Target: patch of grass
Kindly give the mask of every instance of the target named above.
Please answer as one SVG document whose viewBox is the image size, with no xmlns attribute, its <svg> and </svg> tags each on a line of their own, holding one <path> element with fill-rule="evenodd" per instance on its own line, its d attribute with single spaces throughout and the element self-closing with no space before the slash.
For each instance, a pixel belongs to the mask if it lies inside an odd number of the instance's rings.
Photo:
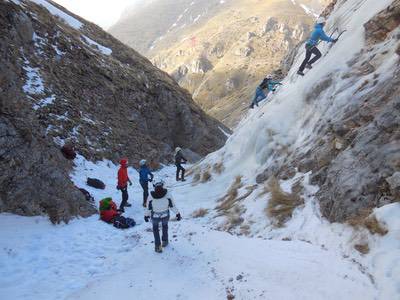
<svg viewBox="0 0 400 300">
<path fill-rule="evenodd" d="M 368 229 L 371 234 L 378 234 L 382 236 L 386 235 L 388 233 L 388 229 L 383 226 L 376 218 L 374 215 L 367 218 L 364 223 L 366 228 Z"/>
<path fill-rule="evenodd" d="M 266 208 L 266 212 L 268 217 L 269 217 L 274 221 L 274 225 L 278 227 L 282 227 L 292 216 L 294 209 L 299 206 L 304 204 L 304 200 L 300 197 L 298 193 L 293 192 L 291 193 L 287 193 L 282 190 L 279 183 L 277 179 L 273 177 L 269 180 L 268 185 L 271 196 L 268 204 Z"/>
<path fill-rule="evenodd" d="M 241 181 L 242 176 L 237 176 L 227 192 L 225 196 L 218 200 L 218 201 L 222 202 L 221 204 L 216 207 L 216 209 L 221 211 L 222 210 L 226 211 L 230 209 L 233 205 L 238 195 L 238 191 L 243 185 Z"/>
<path fill-rule="evenodd" d="M 196 210 L 192 213 L 192 217 L 195 218 L 199 218 L 203 217 L 208 214 L 209 210 L 207 209 L 201 208 Z"/>
<path fill-rule="evenodd" d="M 197 174 L 194 174 L 192 182 L 195 183 L 199 182 L 201 178 L 201 174 L 199 173 L 195 173 Z"/>
<path fill-rule="evenodd" d="M 364 243 L 362 244 L 358 244 L 354 245 L 354 248 L 359 252 L 362 254 L 368 254 L 370 250 L 368 243 Z"/>
<path fill-rule="evenodd" d="M 203 183 L 208 182 L 211 178 L 212 177 L 210 172 L 208 171 L 210 170 L 206 170 L 202 173 L 201 178 L 201 183 Z"/>
<path fill-rule="evenodd" d="M 218 162 L 220 163 L 215 163 L 213 166 L 213 171 L 218 174 L 221 174 L 225 169 L 223 163 L 224 162 Z"/>
<path fill-rule="evenodd" d="M 248 224 L 242 224 L 240 227 L 240 234 L 243 235 L 247 236 L 250 235 L 251 231 L 250 230 L 250 225 Z"/>
<path fill-rule="evenodd" d="M 387 234 L 388 233 L 388 229 L 376 219 L 376 216 L 372 214 L 372 208 L 362 210 L 357 216 L 350 217 L 347 221 L 348 224 L 356 228 L 365 228 L 372 234 L 377 234 L 383 236 Z"/>
</svg>

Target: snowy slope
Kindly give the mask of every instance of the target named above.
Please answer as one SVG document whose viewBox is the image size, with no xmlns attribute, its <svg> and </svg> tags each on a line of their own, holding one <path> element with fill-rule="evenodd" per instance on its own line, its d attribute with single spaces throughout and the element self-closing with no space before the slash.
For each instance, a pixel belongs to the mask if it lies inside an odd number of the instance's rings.
<svg viewBox="0 0 400 300">
<path fill-rule="evenodd" d="M 197 208 L 211 203 L 220 191 L 216 190 L 206 194 L 207 187 L 194 188 L 189 184 L 173 184 L 174 169 L 168 167 L 157 173 L 156 178 L 164 178 L 171 189 L 184 219 L 180 222 L 170 222 L 171 245 L 160 255 L 153 252 L 152 235 L 149 224 L 144 223 L 141 203 L 141 191 L 137 183 L 136 170 L 128 169 L 135 186 L 129 189 L 133 208 L 128 208 L 126 215 L 135 218 L 138 223 L 136 227 L 123 231 L 99 221 L 97 216 L 75 220 L 68 224 L 54 226 L 42 217 L 20 217 L 4 214 L 0 217 L 1 252 L 0 285 L 0 295 L 9 299 L 113 299 L 117 297 L 133 297 L 139 299 L 162 297 L 166 299 L 223 299 L 230 293 L 238 299 L 373 299 L 376 292 L 373 284 L 368 276 L 360 271 L 357 265 L 334 251 L 329 251 L 321 246 L 299 241 L 285 241 L 240 237 L 209 229 L 210 218 L 192 219 L 190 214 Z M 78 186 L 83 186 L 87 176 L 96 176 L 105 181 L 107 187 L 105 191 L 99 191 L 86 187 L 95 197 L 97 201 L 106 196 L 112 196 L 119 202 L 120 196 L 115 187 L 115 177 L 118 167 L 107 161 L 96 164 L 85 161 L 79 156 L 73 179 Z"/>
</svg>

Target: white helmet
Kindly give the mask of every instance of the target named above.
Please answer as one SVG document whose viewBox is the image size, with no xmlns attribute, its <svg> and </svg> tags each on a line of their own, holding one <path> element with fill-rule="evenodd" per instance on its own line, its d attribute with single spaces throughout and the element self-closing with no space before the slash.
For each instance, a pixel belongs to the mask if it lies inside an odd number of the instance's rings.
<svg viewBox="0 0 400 300">
<path fill-rule="evenodd" d="M 270 74 L 266 76 L 266 79 L 270 80 L 274 77 Z"/>
<path fill-rule="evenodd" d="M 326 18 L 322 16 L 318 18 L 316 22 L 318 24 L 322 24 L 326 23 Z"/>
<path fill-rule="evenodd" d="M 146 165 L 147 161 L 144 159 L 142 159 L 139 164 L 141 165 L 139 166 L 143 166 Z"/>
<path fill-rule="evenodd" d="M 175 152 L 176 153 L 177 153 L 183 149 L 180 147 L 176 147 Z"/>
</svg>

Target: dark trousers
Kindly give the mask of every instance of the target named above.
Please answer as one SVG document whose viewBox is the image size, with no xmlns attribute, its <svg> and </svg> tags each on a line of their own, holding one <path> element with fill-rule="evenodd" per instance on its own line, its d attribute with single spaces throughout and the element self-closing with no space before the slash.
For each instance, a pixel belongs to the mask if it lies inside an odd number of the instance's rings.
<svg viewBox="0 0 400 300">
<path fill-rule="evenodd" d="M 143 189 L 143 203 L 147 203 L 147 200 L 149 195 L 148 186 L 148 182 L 140 181 L 140 183 Z"/>
<path fill-rule="evenodd" d="M 181 164 L 176 164 L 177 169 L 176 172 L 176 180 L 179 180 L 180 179 L 179 174 L 180 176 L 180 172 L 182 172 L 182 176 L 181 179 L 184 179 L 185 171 L 185 170 L 182 166 Z"/>
<path fill-rule="evenodd" d="M 299 71 L 303 72 L 307 63 L 311 65 L 317 61 L 322 55 L 318 48 L 315 46 L 307 45 L 306 43 L 306 56 L 299 69 Z M 313 53 L 315 55 L 313 59 L 310 60 L 310 59 Z"/>
<path fill-rule="evenodd" d="M 128 201 L 129 196 L 128 193 L 128 188 L 127 186 L 123 188 L 120 188 L 122 195 L 122 200 L 120 205 L 120 209 L 123 210 L 126 205 Z"/>
<path fill-rule="evenodd" d="M 161 245 L 159 229 L 159 225 L 161 222 L 162 226 L 162 241 L 167 242 L 168 240 L 168 226 L 169 216 L 162 218 L 152 218 L 153 230 L 154 237 L 155 241 L 155 247 L 159 247 Z"/>
</svg>

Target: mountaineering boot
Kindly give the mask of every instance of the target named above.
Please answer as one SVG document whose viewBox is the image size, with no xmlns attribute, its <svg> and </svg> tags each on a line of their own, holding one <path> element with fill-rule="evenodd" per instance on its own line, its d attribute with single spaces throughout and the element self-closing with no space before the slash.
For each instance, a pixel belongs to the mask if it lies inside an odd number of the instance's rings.
<svg viewBox="0 0 400 300">
<path fill-rule="evenodd" d="M 147 207 L 147 202 L 145 201 L 143 201 L 143 207 L 147 208 L 145 207 Z"/>
<path fill-rule="evenodd" d="M 155 252 L 160 253 L 162 253 L 162 246 L 160 245 L 161 246 L 156 246 L 155 248 Z"/>
<path fill-rule="evenodd" d="M 162 247 L 167 247 L 169 242 L 167 241 L 162 241 Z"/>
<path fill-rule="evenodd" d="M 312 69 L 312 65 L 308 63 L 307 63 L 305 67 L 305 68 L 310 69 Z"/>
<path fill-rule="evenodd" d="M 301 71 L 299 71 L 301 70 L 297 71 L 297 74 L 302 76 L 306 75 Z"/>
<path fill-rule="evenodd" d="M 125 205 L 127 207 L 131 207 L 132 205 L 131 204 L 127 202 Z"/>
</svg>

